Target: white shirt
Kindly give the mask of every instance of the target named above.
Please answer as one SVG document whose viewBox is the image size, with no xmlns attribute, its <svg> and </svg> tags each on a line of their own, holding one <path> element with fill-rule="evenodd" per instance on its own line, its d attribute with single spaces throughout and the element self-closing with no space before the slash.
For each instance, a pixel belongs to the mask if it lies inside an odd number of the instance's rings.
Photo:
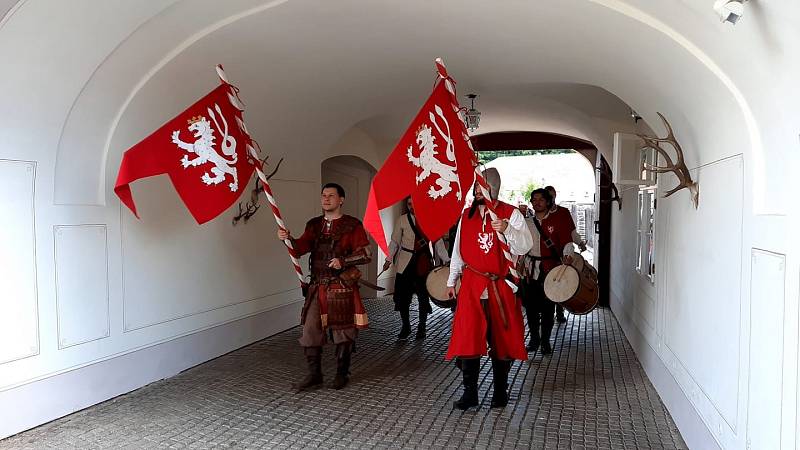
<svg viewBox="0 0 800 450">
<path fill-rule="evenodd" d="M 541 245 L 540 241 L 541 237 L 539 232 L 534 223 L 534 217 L 525 219 L 528 228 L 532 237 L 533 244 L 530 250 L 527 254 L 536 257 L 541 257 Z M 525 258 L 524 263 L 525 268 L 524 269 L 526 274 L 531 274 L 534 279 L 538 278 L 540 270 L 541 261 L 533 261 L 529 258 Z M 574 247 L 571 243 L 564 246 L 563 253 L 564 256 L 572 256 L 574 253 Z M 555 211 L 551 209 L 545 216 L 545 217 L 539 220 L 540 223 Z M 573 240 L 576 233 L 573 230 Z"/>
<path fill-rule="evenodd" d="M 503 233 L 513 255 L 524 255 L 530 250 L 533 242 L 530 232 L 525 222 L 525 219 L 519 210 L 515 208 L 508 220 L 508 226 Z M 460 254 L 460 244 L 461 222 L 459 221 L 456 235 L 454 240 L 452 253 L 450 263 L 450 271 L 447 286 L 454 287 L 463 270 L 464 262 Z M 483 220 L 487 222 L 487 228 L 491 229 L 489 222 L 491 222 L 484 205 L 478 206 L 478 211 Z M 480 298 L 487 298 L 487 291 L 485 290 Z"/>
</svg>

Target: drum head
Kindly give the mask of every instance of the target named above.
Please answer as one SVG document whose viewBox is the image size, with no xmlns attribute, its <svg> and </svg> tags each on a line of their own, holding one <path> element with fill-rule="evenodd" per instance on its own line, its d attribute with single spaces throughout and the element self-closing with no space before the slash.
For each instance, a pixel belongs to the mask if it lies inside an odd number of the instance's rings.
<svg viewBox="0 0 800 450">
<path fill-rule="evenodd" d="M 554 302 L 559 303 L 565 302 L 574 296 L 580 285 L 580 279 L 578 271 L 574 267 L 567 265 L 559 265 L 550 271 L 546 277 L 544 283 L 544 290 L 547 298 Z"/>
<path fill-rule="evenodd" d="M 447 297 L 447 281 L 449 277 L 449 265 L 434 268 L 428 275 L 426 279 L 426 287 L 431 298 L 437 306 L 444 307 L 450 307 L 450 303 L 456 301 Z M 456 283 L 456 292 L 458 292 L 460 288 L 460 278 Z M 448 302 L 446 306 L 441 305 L 446 302 Z"/>
</svg>

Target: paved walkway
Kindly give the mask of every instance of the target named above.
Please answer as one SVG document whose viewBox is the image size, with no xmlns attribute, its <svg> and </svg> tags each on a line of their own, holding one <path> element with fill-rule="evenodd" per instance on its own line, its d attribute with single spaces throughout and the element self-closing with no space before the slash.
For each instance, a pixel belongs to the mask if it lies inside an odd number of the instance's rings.
<svg viewBox="0 0 800 450">
<path fill-rule="evenodd" d="M 686 449 L 674 423 L 645 374 L 610 310 L 600 308 L 587 316 L 573 316 L 555 332 L 555 353 L 549 356 L 533 355 L 529 362 L 514 364 L 510 372 L 511 400 L 506 409 L 490 409 L 492 375 L 489 362 L 484 358 L 480 381 L 481 407 L 464 412 L 452 409 L 452 402 L 460 396 L 460 372 L 443 358 L 448 342 L 451 312 L 437 308 L 430 321 L 427 340 L 395 343 L 399 320 L 389 299 L 367 301 L 372 329 L 362 333 L 352 367 L 351 384 L 343 390 L 322 389 L 306 393 L 292 393 L 290 383 L 305 374 L 304 360 L 296 343 L 297 328 L 269 338 L 167 379 L 2 441 L 0 449 L 55 448 L 61 449 L 156 448 L 433 448 L 640 449 Z M 326 347 L 323 368 L 329 382 L 335 369 L 332 349 Z"/>
</svg>

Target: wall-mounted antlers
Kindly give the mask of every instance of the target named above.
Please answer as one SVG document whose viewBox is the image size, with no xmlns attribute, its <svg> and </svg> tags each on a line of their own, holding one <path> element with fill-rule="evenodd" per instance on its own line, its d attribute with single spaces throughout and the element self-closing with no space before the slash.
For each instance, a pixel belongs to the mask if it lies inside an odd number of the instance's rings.
<svg viewBox="0 0 800 450">
<path fill-rule="evenodd" d="M 690 192 L 693 204 L 697 209 L 699 198 L 699 191 L 698 184 L 692 180 L 689 170 L 685 164 L 682 148 L 675 138 L 672 127 L 661 113 L 657 113 L 663 122 L 668 132 L 666 137 L 662 138 L 639 134 L 636 135 L 643 140 L 644 144 L 640 149 L 653 148 L 664 160 L 667 166 L 661 166 L 644 163 L 644 169 L 656 173 L 663 173 L 672 172 L 678 177 L 679 183 L 676 187 L 664 193 L 663 197 L 667 197 L 684 188 L 688 188 Z M 663 143 L 668 143 L 676 150 L 677 160 L 674 164 L 669 154 L 662 146 Z"/>
<path fill-rule="evenodd" d="M 262 186 L 259 178 L 255 178 L 255 182 L 254 189 L 251 190 L 250 201 L 245 203 L 245 208 L 243 210 L 241 201 L 238 205 L 239 212 L 232 220 L 232 224 L 235 225 L 242 219 L 245 223 L 257 212 L 260 207 L 259 203 L 260 195 L 262 192 Z M 267 180 L 271 179 L 277 172 L 284 158 L 281 158 L 272 172 L 266 176 Z M 266 166 L 269 155 L 262 160 L 262 166 Z"/>
</svg>

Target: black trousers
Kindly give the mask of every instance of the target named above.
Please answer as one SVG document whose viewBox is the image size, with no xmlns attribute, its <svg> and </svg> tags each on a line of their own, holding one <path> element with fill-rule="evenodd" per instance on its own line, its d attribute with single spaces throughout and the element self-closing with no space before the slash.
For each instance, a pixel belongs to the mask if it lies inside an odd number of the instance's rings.
<svg viewBox="0 0 800 450">
<path fill-rule="evenodd" d="M 429 294 L 427 290 L 424 277 L 417 276 L 414 272 L 414 267 L 409 263 L 407 269 L 402 273 L 397 273 L 395 280 L 395 291 L 393 297 L 396 311 L 408 311 L 414 294 L 416 294 L 419 302 L 419 309 L 420 313 L 431 313 L 432 311 Z"/>
<path fill-rule="evenodd" d="M 526 312 L 530 334 L 530 341 L 535 344 L 539 344 L 542 342 L 549 341 L 554 322 L 554 312 L 556 304 L 548 299 L 545 295 L 542 282 L 537 280 L 526 280 L 522 282 L 523 288 L 522 299 Z"/>
</svg>

